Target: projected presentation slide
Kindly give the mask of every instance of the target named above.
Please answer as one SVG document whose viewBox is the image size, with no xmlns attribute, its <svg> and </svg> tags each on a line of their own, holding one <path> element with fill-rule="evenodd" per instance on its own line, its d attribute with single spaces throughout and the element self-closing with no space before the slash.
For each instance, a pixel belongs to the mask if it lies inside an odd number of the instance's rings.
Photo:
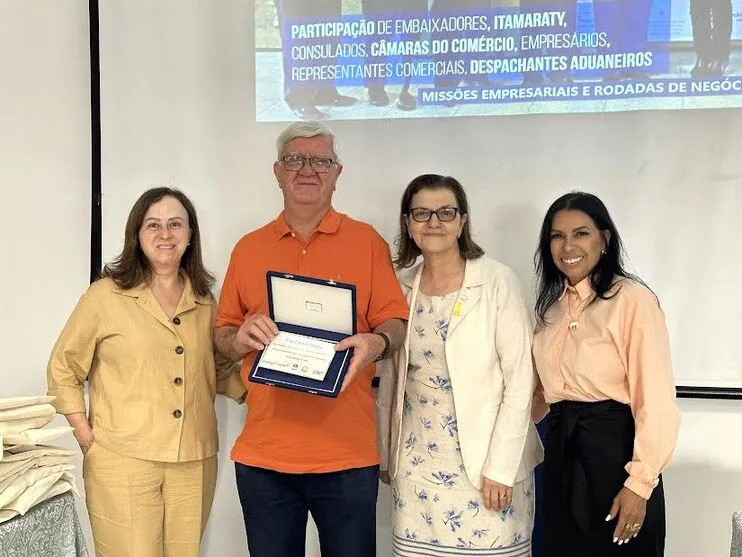
<svg viewBox="0 0 742 557">
<path fill-rule="evenodd" d="M 256 117 L 259 122 L 304 119 L 359 119 L 547 113 L 572 113 L 629 110 L 742 107 L 742 0 L 496 0 L 255 0 L 256 93 Z"/>
</svg>

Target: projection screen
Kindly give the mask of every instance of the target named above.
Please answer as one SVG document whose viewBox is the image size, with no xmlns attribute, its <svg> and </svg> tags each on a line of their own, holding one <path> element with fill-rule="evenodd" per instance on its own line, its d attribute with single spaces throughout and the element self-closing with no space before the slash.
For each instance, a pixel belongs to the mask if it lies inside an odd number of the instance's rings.
<svg viewBox="0 0 742 557">
<path fill-rule="evenodd" d="M 738 52 L 742 29 L 742 0 L 493 0 L 322 0 L 314 3 L 298 0 L 255 0 L 256 119 L 261 122 L 290 120 L 296 117 L 322 117 L 330 119 L 362 119 L 453 116 L 489 116 L 511 114 L 600 112 L 633 110 L 742 107 L 742 60 Z"/>
</svg>

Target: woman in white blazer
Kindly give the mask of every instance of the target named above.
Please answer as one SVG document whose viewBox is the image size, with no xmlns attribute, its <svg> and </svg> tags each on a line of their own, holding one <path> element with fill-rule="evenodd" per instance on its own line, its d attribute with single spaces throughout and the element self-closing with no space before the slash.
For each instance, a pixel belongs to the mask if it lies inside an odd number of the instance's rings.
<svg viewBox="0 0 742 557">
<path fill-rule="evenodd" d="M 410 306 L 406 343 L 382 369 L 377 405 L 383 480 L 391 481 L 393 500 L 393 543 L 395 556 L 448 555 L 529 556 L 534 514 L 533 470 L 544 456 L 530 413 L 534 379 L 531 355 L 531 324 L 513 271 L 486 256 L 471 238 L 468 205 L 464 189 L 454 178 L 430 174 L 417 177 L 407 187 L 401 202 L 400 229 L 396 261 L 399 280 Z"/>
</svg>

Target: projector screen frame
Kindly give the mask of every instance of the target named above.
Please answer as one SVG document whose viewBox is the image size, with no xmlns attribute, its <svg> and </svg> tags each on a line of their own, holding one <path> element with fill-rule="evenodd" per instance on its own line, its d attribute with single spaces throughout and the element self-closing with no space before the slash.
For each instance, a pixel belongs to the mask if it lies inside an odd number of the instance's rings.
<svg viewBox="0 0 742 557">
<path fill-rule="evenodd" d="M 720 399 L 733 400 L 737 400 L 742 399 L 742 388 L 735 388 L 727 387 L 721 388 L 704 386 L 694 387 L 680 385 L 676 387 L 676 391 L 678 398 Z"/>
</svg>

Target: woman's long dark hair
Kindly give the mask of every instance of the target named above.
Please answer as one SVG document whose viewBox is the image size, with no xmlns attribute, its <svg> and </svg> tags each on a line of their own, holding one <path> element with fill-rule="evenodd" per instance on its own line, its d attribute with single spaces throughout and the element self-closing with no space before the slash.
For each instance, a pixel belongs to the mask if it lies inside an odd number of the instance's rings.
<svg viewBox="0 0 742 557">
<path fill-rule="evenodd" d="M 104 266 L 100 277 L 110 277 L 119 288 L 129 289 L 149 280 L 151 276 L 151 267 L 140 245 L 139 232 L 147 212 L 151 206 L 168 196 L 177 199 L 187 211 L 191 233 L 190 241 L 180 261 L 180 267 L 189 278 L 194 292 L 202 296 L 210 295 L 215 278 L 204 266 L 201 253 L 200 230 L 195 209 L 188 197 L 179 190 L 166 187 L 157 187 L 145 191 L 135 203 L 129 214 L 126 225 L 123 251 L 113 260 Z"/>
<path fill-rule="evenodd" d="M 414 264 L 421 251 L 413 239 L 409 236 L 407 228 L 407 217 L 410 213 L 410 204 L 415 194 L 422 190 L 436 190 L 445 189 L 453 193 L 461 216 L 467 215 L 467 219 L 462 228 L 462 232 L 458 239 L 458 245 L 461 256 L 465 259 L 475 259 L 483 255 L 485 251 L 472 239 L 468 200 L 463 186 L 453 177 L 434 174 L 423 174 L 415 178 L 409 183 L 404 192 L 400 203 L 399 230 L 396 240 L 396 256 L 393 262 L 399 267 L 408 267 Z"/>
<path fill-rule="evenodd" d="M 538 279 L 538 295 L 535 307 L 536 313 L 541 322 L 545 321 L 544 317 L 547 311 L 563 292 L 565 275 L 556 267 L 551 252 L 551 233 L 554 216 L 561 210 L 578 210 L 589 216 L 601 232 L 608 231 L 610 236 L 603 254 L 589 276 L 591 286 L 596 294 L 591 303 L 598 299 L 609 299 L 619 291 L 612 288 L 616 277 L 624 277 L 645 284 L 639 278 L 624 269 L 624 248 L 617 229 L 604 203 L 595 195 L 578 191 L 565 194 L 552 203 L 545 216 L 541 227 L 538 247 L 534 257 L 534 262 Z"/>
</svg>

